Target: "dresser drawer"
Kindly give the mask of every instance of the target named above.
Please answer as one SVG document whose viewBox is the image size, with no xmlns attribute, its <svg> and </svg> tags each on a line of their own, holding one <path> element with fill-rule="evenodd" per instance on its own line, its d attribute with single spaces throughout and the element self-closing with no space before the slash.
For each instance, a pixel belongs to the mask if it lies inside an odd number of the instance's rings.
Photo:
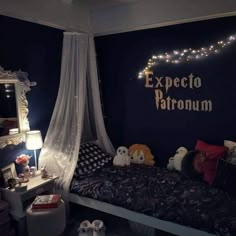
<svg viewBox="0 0 236 236">
<path fill-rule="evenodd" d="M 48 182 L 50 183 L 47 183 L 43 185 L 29 191 L 27 191 L 23 194 L 22 195 L 21 197 L 23 202 L 27 200 L 32 198 L 33 197 L 37 197 L 35 196 L 45 194 L 49 192 L 51 193 L 53 190 L 54 183 L 52 182 Z"/>
</svg>

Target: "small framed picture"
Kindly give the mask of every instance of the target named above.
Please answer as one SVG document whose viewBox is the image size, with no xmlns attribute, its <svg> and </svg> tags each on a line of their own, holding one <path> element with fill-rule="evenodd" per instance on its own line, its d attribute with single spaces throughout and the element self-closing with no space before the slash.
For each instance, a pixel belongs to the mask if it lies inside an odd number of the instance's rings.
<svg viewBox="0 0 236 236">
<path fill-rule="evenodd" d="M 11 178 L 16 178 L 17 176 L 15 168 L 15 164 L 13 163 L 11 163 L 11 164 L 5 167 L 1 168 L 1 172 L 3 177 L 4 182 L 4 186 L 7 187 L 8 185 L 8 180 Z"/>
</svg>

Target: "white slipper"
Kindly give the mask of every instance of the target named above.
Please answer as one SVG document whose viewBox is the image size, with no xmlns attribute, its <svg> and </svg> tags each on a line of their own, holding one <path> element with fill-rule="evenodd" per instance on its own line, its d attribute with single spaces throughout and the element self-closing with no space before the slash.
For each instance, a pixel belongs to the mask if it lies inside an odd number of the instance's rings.
<svg viewBox="0 0 236 236">
<path fill-rule="evenodd" d="M 105 229 L 106 231 L 105 227 L 104 222 L 100 220 L 94 220 L 92 223 L 93 232 L 93 236 L 105 236 Z"/>
<path fill-rule="evenodd" d="M 91 223 L 87 220 L 86 220 L 82 222 L 81 222 L 79 227 L 77 231 L 78 231 L 78 236 L 93 236 L 93 228 Z"/>
</svg>

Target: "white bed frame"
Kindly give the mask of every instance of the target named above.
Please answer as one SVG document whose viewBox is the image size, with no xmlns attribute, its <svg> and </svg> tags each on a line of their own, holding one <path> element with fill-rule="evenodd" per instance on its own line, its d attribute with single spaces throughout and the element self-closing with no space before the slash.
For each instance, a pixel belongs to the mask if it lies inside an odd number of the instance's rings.
<svg viewBox="0 0 236 236">
<path fill-rule="evenodd" d="M 76 194 L 70 193 L 70 202 L 71 202 L 91 208 L 120 217 L 125 219 L 145 225 L 154 228 L 176 235 L 183 236 L 214 236 L 214 234 L 212 234 L 196 229 L 178 224 L 174 223 L 168 221 L 160 220 L 156 218 L 139 213 L 120 207 L 110 204 L 89 198 L 85 197 L 82 197 Z"/>
</svg>

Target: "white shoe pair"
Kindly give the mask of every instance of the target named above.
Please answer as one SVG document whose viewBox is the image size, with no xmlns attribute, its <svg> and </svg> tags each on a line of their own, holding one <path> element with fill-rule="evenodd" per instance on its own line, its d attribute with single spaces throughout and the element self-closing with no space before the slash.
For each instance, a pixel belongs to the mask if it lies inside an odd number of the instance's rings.
<svg viewBox="0 0 236 236">
<path fill-rule="evenodd" d="M 84 221 L 80 223 L 80 227 L 78 229 L 78 236 L 105 236 L 105 226 L 103 222 L 104 221 L 99 220 L 95 220 L 91 223 L 87 220 Z"/>
</svg>

